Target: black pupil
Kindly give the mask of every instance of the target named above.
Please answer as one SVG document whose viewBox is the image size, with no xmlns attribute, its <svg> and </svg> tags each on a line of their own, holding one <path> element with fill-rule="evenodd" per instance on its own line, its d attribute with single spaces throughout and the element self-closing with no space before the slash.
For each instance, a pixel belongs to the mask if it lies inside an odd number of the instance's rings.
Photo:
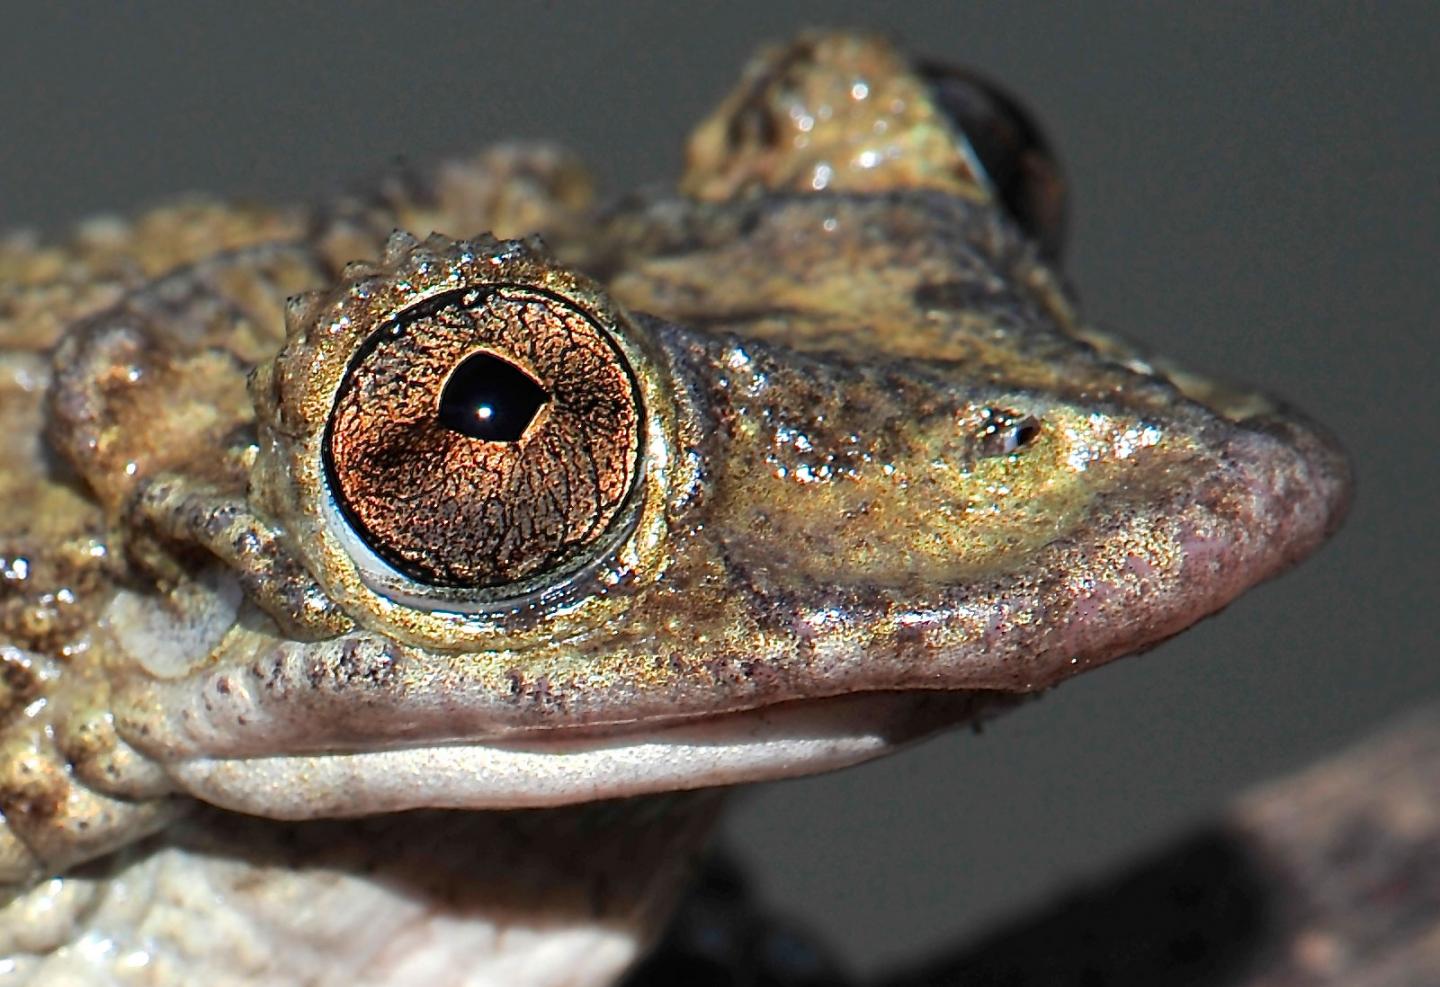
<svg viewBox="0 0 1440 987">
<path fill-rule="evenodd" d="M 521 437 L 550 396 L 529 374 L 513 364 L 491 353 L 477 352 L 457 365 L 444 387 L 439 401 L 438 420 L 444 427 L 474 439 L 496 442 L 513 442 Z"/>
</svg>

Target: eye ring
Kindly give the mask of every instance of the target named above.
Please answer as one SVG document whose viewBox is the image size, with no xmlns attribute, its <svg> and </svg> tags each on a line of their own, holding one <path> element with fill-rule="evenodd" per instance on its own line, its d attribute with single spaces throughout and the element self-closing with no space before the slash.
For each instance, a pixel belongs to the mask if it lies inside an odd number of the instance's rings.
<svg viewBox="0 0 1440 987">
<path fill-rule="evenodd" d="M 594 562 L 627 533 L 641 460 L 644 413 L 634 371 L 610 331 L 582 306 L 566 296 L 522 283 L 499 282 L 444 291 L 397 312 L 363 339 L 341 377 L 320 445 L 334 528 L 369 586 L 398 602 L 435 609 L 489 608 L 538 594 Z M 482 399 L 509 403 L 474 406 L 495 416 L 489 421 L 462 422 L 464 404 Z"/>
</svg>

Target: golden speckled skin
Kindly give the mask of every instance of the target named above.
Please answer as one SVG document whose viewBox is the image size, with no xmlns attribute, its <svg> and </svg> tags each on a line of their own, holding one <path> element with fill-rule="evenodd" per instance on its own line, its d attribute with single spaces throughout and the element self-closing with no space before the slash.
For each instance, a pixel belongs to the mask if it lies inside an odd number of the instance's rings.
<svg viewBox="0 0 1440 987">
<path fill-rule="evenodd" d="M 182 202 L 125 222 L 93 223 L 58 245 L 0 240 L 0 563 L 0 883 L 20 888 L 161 829 L 196 799 L 277 819 L 357 815 L 408 808 L 548 805 L 795 773 L 860 755 L 660 773 L 628 770 L 630 754 L 679 726 L 847 696 L 952 692 L 954 704 L 867 724 L 895 742 L 975 713 L 988 696 L 1027 693 L 1170 636 L 1314 549 L 1343 515 L 1348 471 L 1326 435 L 1272 401 L 1179 372 L 1081 324 L 1058 275 L 994 200 L 983 166 L 928 98 L 905 57 L 873 38 L 813 36 L 767 60 L 695 135 L 680 193 L 595 209 L 583 171 L 554 150 L 507 147 L 308 212 Z M 553 290 L 596 314 L 632 366 L 645 420 L 641 469 L 624 524 L 585 561 L 508 594 L 450 592 L 437 603 L 366 571 L 328 502 L 319 441 L 341 378 L 355 351 L 383 319 L 445 287 L 490 278 Z M 485 765 L 519 752 L 542 762 L 582 746 L 594 753 L 590 785 L 485 781 Z"/>
</svg>

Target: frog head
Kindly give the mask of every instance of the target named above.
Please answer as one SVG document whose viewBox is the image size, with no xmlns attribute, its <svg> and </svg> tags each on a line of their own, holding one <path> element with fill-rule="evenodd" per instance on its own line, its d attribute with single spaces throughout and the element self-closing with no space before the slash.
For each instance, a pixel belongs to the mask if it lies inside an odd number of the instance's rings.
<svg viewBox="0 0 1440 987">
<path fill-rule="evenodd" d="M 1197 377 L 1083 324 L 1055 266 L 1063 211 L 1054 157 L 1011 100 L 970 75 L 916 64 L 875 38 L 818 34 L 766 55 L 694 138 L 680 194 L 627 199 L 554 243 L 463 235 L 391 236 L 382 254 L 293 299 L 278 353 L 219 366 L 236 419 L 154 475 L 126 479 L 131 544 L 172 560 L 168 581 L 122 589 L 107 616 L 115 732 L 185 793 L 259 815 L 300 818 L 430 807 L 542 806 L 794 775 L 849 764 L 1006 705 L 1101 663 L 1154 646 L 1315 549 L 1343 516 L 1348 478 L 1343 458 L 1325 432 L 1272 398 Z M 233 397 L 248 372 L 248 403 Z"/>
</svg>

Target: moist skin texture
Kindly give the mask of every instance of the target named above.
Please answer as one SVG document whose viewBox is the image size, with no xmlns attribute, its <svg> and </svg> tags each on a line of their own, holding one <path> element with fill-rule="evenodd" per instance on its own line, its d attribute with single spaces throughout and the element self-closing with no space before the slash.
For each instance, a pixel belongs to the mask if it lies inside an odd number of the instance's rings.
<svg viewBox="0 0 1440 987">
<path fill-rule="evenodd" d="M 53 244 L 19 234 L 0 241 L 0 575 L 0 984 L 608 984 L 652 939 L 715 813 L 715 786 L 841 767 L 1004 707 L 1088 668 L 1163 640 L 1311 552 L 1340 521 L 1346 500 L 1346 463 L 1325 433 L 1277 401 L 1187 373 L 1082 323 L 1057 271 L 1059 173 L 1027 121 L 981 118 L 1014 106 L 965 95 L 971 77 L 937 74 L 873 37 L 818 33 L 761 53 L 733 95 L 694 133 L 679 191 L 595 207 L 583 169 L 554 149 L 505 145 L 311 209 L 259 209 L 196 200 L 87 224 Z M 494 391 L 528 400 L 510 431 L 459 433 L 426 410 L 485 408 L 487 378 L 449 390 L 455 366 L 479 352 L 527 378 Z M 966 126 L 987 125 L 973 145 L 933 92 L 941 77 Z"/>
</svg>

